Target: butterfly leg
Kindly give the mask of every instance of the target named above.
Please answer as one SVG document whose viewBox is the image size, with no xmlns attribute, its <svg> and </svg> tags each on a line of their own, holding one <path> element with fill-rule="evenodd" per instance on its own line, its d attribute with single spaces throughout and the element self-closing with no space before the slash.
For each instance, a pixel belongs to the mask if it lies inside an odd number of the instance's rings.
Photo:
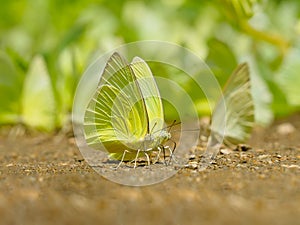
<svg viewBox="0 0 300 225">
<path fill-rule="evenodd" d="M 124 160 L 126 153 L 130 153 L 129 152 L 128 150 L 124 150 L 122 157 L 120 161 L 120 162 L 116 168 L 117 170 L 119 168 L 124 161 Z"/>
<path fill-rule="evenodd" d="M 154 164 L 159 161 L 160 155 L 162 151 L 162 148 L 159 146 L 157 147 L 158 151 L 157 155 L 154 161 L 153 160 L 153 164 Z"/>
<path fill-rule="evenodd" d="M 149 167 L 150 165 L 150 159 L 149 155 L 145 150 L 144 153 L 145 157 L 146 156 L 148 164 Z"/>
<path fill-rule="evenodd" d="M 157 160 L 159 158 L 161 151 L 163 152 L 164 162 L 164 163 L 167 167 L 168 164 L 166 162 L 166 151 L 164 150 L 169 149 L 170 153 L 170 158 L 171 156 L 171 152 L 169 146 L 166 146 L 160 145 L 156 148 L 160 151 L 159 152 Z"/>
<path fill-rule="evenodd" d="M 165 159 L 165 164 L 168 165 L 170 165 L 171 162 L 173 158 L 172 159 L 173 155 L 173 149 L 171 150 L 170 146 L 163 146 L 164 150 L 165 153 L 165 150 L 168 150 L 170 155 L 169 154 L 169 159 L 168 164 L 166 161 Z"/>
<path fill-rule="evenodd" d="M 139 150 L 138 148 L 136 156 L 134 160 L 134 169 L 135 169 L 137 165 L 137 160 L 140 152 L 140 148 Z"/>
<path fill-rule="evenodd" d="M 160 151 L 163 151 L 164 163 L 167 167 L 166 158 L 166 150 L 165 152 L 166 147 L 162 145 L 160 145 L 156 148 L 160 149 Z"/>
<path fill-rule="evenodd" d="M 170 164 L 172 160 L 176 161 L 174 157 L 173 159 L 173 155 L 177 145 L 176 142 L 171 140 L 173 143 L 173 147 L 171 150 L 170 146 L 164 146 L 163 145 L 164 149 L 168 149 L 168 150 L 170 154 L 168 166 Z"/>
</svg>

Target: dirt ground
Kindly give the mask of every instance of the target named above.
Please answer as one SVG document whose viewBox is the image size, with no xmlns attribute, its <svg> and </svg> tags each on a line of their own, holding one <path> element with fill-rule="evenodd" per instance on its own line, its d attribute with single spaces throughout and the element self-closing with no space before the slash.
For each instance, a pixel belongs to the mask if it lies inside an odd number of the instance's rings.
<svg viewBox="0 0 300 225">
<path fill-rule="evenodd" d="M 173 177 L 161 183 L 144 187 L 132 187 L 120 185 L 105 179 L 88 166 L 74 143 L 74 138 L 70 135 L 23 134 L 22 128 L 2 128 L 0 138 L 0 224 L 121 224 L 240 224 L 300 224 L 300 114 L 275 122 L 270 128 L 264 129 L 256 128 L 252 138 L 249 143 L 253 148 L 245 151 L 224 151 L 218 155 L 216 161 L 205 171 L 199 172 L 191 166 L 181 170 Z"/>
</svg>

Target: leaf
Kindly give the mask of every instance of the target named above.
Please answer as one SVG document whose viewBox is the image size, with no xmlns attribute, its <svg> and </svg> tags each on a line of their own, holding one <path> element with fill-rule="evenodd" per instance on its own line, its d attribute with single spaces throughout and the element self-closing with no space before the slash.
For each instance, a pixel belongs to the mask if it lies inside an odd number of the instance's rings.
<svg viewBox="0 0 300 225">
<path fill-rule="evenodd" d="M 229 19 L 230 19 L 232 23 L 236 23 L 241 20 L 245 20 L 250 18 L 252 17 L 254 13 L 253 8 L 254 5 L 257 0 L 216 0 L 216 6 L 220 8 L 221 12 Z"/>
<path fill-rule="evenodd" d="M 69 118 L 69 115 L 72 108 L 73 100 L 76 87 L 81 73 L 80 64 L 78 58 L 76 54 L 75 49 L 71 48 L 67 48 L 61 52 L 57 60 L 57 70 L 59 75 L 56 80 L 55 85 L 55 89 L 57 93 L 56 106 L 57 104 L 58 125 L 60 126 L 65 124 Z"/>
<path fill-rule="evenodd" d="M 255 110 L 255 122 L 258 124 L 265 126 L 269 125 L 273 120 L 273 113 L 271 108 L 271 104 L 273 99 L 269 89 L 266 83 L 262 78 L 259 73 L 254 66 L 253 62 L 250 67 L 251 72 L 251 77 L 253 85 L 252 86 L 252 94 L 254 102 Z"/>
<path fill-rule="evenodd" d="M 57 48 L 58 52 L 62 51 L 64 49 L 72 43 L 78 40 L 82 35 L 85 31 L 87 27 L 87 24 L 85 23 L 79 23 L 77 24 L 76 24 L 69 30 L 58 44 Z"/>
<path fill-rule="evenodd" d="M 206 59 L 206 61 L 209 66 L 212 70 L 217 78 L 220 84 L 223 86 L 236 66 L 238 64 L 234 54 L 226 43 L 223 42 L 213 38 L 208 41 L 209 51 L 209 53 Z"/>
<path fill-rule="evenodd" d="M 4 52 L 0 51 L 0 94 L 1 103 L 0 110 L 0 123 L 17 123 L 19 119 L 20 106 L 19 102 L 19 98 L 21 94 L 21 90 L 22 76 L 19 74 L 11 60 Z"/>
<path fill-rule="evenodd" d="M 22 99 L 22 118 L 24 123 L 29 126 L 43 130 L 47 131 L 51 131 L 55 128 L 56 116 L 56 104 L 51 83 L 44 59 L 40 56 L 36 56 L 32 61 L 27 75 L 24 82 L 23 92 Z"/>
<path fill-rule="evenodd" d="M 268 85 L 271 92 L 273 96 L 272 109 L 275 115 L 275 117 L 282 116 L 286 116 L 292 113 L 296 110 L 296 108 L 290 105 L 287 100 L 287 97 L 280 87 L 278 85 L 274 79 L 272 80 L 267 80 Z"/>
<path fill-rule="evenodd" d="M 292 49 L 286 57 L 284 61 L 282 66 L 276 75 L 276 79 L 275 79 L 277 84 L 286 96 L 288 104 L 292 106 L 300 106 L 300 78 L 299 74 L 300 68 L 300 50 L 298 49 Z"/>
</svg>

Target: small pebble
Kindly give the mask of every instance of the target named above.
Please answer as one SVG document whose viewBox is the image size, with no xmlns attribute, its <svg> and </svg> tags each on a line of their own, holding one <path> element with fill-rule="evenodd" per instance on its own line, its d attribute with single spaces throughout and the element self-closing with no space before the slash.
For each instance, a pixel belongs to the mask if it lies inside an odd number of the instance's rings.
<svg viewBox="0 0 300 225">
<path fill-rule="evenodd" d="M 291 134 L 295 132 L 295 127 L 290 123 L 283 123 L 279 125 L 278 125 L 276 129 L 277 133 L 281 135 L 287 135 Z"/>
<path fill-rule="evenodd" d="M 263 154 L 265 155 L 260 155 L 259 154 L 258 159 L 262 160 L 263 159 L 269 158 L 271 156 L 269 155 Z"/>
<path fill-rule="evenodd" d="M 184 166 L 187 168 L 192 169 L 197 169 L 198 167 L 198 163 L 196 162 L 190 162 Z"/>
<path fill-rule="evenodd" d="M 72 137 L 68 139 L 68 142 L 71 144 L 76 144 L 76 142 L 74 137 Z"/>
<path fill-rule="evenodd" d="M 191 160 L 196 158 L 196 156 L 197 155 L 193 154 L 189 156 L 190 161 Z"/>
<path fill-rule="evenodd" d="M 262 153 L 266 151 L 263 149 L 256 149 L 255 151 L 258 153 Z"/>
<path fill-rule="evenodd" d="M 247 151 L 252 149 L 253 148 L 249 145 L 245 144 L 238 144 L 236 148 L 234 149 L 237 151 Z"/>
<path fill-rule="evenodd" d="M 220 152 L 222 154 L 227 155 L 232 153 L 232 150 L 225 148 L 226 149 L 221 149 Z"/>
<path fill-rule="evenodd" d="M 207 137 L 203 135 L 201 135 L 200 138 L 201 141 L 206 142 L 207 141 Z"/>
<path fill-rule="evenodd" d="M 286 164 L 282 165 L 282 167 L 291 169 L 295 168 L 296 169 L 300 169 L 300 166 L 298 165 L 293 165 L 295 164 L 291 165 L 284 165 Z"/>
</svg>

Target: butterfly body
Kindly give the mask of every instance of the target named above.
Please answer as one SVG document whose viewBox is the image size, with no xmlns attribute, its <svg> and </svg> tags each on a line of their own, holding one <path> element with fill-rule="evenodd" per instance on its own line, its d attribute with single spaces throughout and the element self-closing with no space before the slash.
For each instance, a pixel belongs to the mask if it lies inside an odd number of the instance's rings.
<svg viewBox="0 0 300 225">
<path fill-rule="evenodd" d="M 124 142 L 124 144 L 122 145 L 107 146 L 107 150 L 112 153 L 109 154 L 110 158 L 119 160 L 123 160 L 122 159 L 126 161 L 131 160 L 137 157 L 143 157 L 151 152 L 157 151 L 158 152 L 162 150 L 162 148 L 164 148 L 163 144 L 170 139 L 171 135 L 167 132 L 165 131 L 159 136 L 155 136 L 152 134 L 146 134 L 145 137 L 138 139 L 140 140 L 134 139 L 130 139 Z M 124 155 L 124 150 L 126 150 L 126 154 Z M 119 151 L 119 149 L 123 149 L 123 151 Z"/>
</svg>

